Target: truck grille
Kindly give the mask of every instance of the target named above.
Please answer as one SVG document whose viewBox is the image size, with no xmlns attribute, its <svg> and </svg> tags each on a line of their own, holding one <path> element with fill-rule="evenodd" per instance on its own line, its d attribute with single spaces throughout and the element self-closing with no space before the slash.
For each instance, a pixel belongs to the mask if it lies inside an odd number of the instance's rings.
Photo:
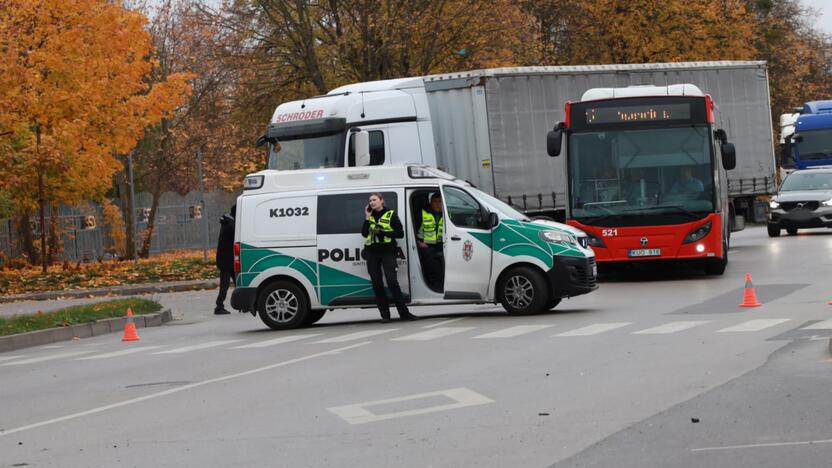
<svg viewBox="0 0 832 468">
<path fill-rule="evenodd" d="M 819 206 L 819 201 L 800 201 L 798 202 L 781 202 L 780 204 L 783 210 L 787 211 L 791 211 L 795 209 L 802 209 L 810 211 L 816 210 Z"/>
</svg>

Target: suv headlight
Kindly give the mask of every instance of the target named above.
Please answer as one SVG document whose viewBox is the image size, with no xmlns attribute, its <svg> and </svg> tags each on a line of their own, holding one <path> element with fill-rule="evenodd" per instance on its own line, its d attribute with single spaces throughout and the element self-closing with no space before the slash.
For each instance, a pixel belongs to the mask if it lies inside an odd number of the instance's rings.
<svg viewBox="0 0 832 468">
<path fill-rule="evenodd" d="M 772 199 L 769 203 L 769 207 L 772 209 L 777 209 L 781 206 L 780 205 L 777 201 L 773 200 Z"/>
<path fill-rule="evenodd" d="M 710 232 L 712 224 L 710 220 L 707 223 L 692 231 L 684 238 L 683 243 L 692 243 L 700 240 L 704 237 Z"/>
<path fill-rule="evenodd" d="M 569 234 L 564 232 L 554 231 L 540 231 L 540 236 L 544 241 L 552 243 L 563 243 L 568 244 L 577 245 L 577 241 L 575 237 Z"/>
<path fill-rule="evenodd" d="M 831 199 L 822 202 L 821 204 L 824 206 L 832 206 L 832 198 L 829 198 Z"/>
</svg>

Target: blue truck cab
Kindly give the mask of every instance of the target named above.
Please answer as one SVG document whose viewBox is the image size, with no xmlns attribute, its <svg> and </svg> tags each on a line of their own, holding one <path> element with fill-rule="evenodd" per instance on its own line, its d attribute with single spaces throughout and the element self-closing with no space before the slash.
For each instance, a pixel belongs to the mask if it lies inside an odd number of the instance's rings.
<svg viewBox="0 0 832 468">
<path fill-rule="evenodd" d="M 795 122 L 793 135 L 787 139 L 792 145 L 791 151 L 796 169 L 803 169 L 811 167 L 832 165 L 832 100 L 806 102 L 803 107 Z"/>
</svg>

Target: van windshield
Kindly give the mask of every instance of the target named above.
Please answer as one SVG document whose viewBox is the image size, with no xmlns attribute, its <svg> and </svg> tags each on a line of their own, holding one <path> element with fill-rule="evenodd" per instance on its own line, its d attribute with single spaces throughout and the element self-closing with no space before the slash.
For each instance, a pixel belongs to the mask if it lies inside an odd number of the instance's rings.
<svg viewBox="0 0 832 468">
<path fill-rule="evenodd" d="M 289 139 L 281 139 L 276 145 L 270 145 L 268 168 L 276 170 L 290 170 L 328 168 L 343 166 L 344 155 L 343 133 L 339 132 L 334 134 L 310 136 L 305 138 Z"/>
<path fill-rule="evenodd" d="M 524 214 L 502 201 L 480 190 L 471 187 L 470 190 L 483 199 L 495 209 L 511 219 L 526 221 L 530 221 L 530 219 Z"/>
</svg>

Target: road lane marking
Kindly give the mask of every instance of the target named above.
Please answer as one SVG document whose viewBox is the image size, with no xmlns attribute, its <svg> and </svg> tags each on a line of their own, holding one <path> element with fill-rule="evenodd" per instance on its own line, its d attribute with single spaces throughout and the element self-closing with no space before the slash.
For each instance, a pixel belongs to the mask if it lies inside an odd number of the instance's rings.
<svg viewBox="0 0 832 468">
<path fill-rule="evenodd" d="M 225 381 L 259 373 L 281 367 L 325 356 L 341 354 L 346 351 L 372 343 L 368 341 L 342 347 L 332 350 L 313 354 L 241 372 L 194 383 L 123 401 L 47 420 L 16 428 L 6 430 L 0 429 L 0 438 L 12 434 L 28 430 L 99 413 L 112 409 L 118 408 L 168 395 L 178 393 L 207 385 Z"/>
<path fill-rule="evenodd" d="M 197 350 L 201 350 L 205 349 L 224 345 L 241 341 L 236 339 L 234 340 L 225 340 L 211 341 L 203 343 L 187 346 L 159 352 L 153 353 L 154 355 L 169 354 L 179 354 Z"/>
<path fill-rule="evenodd" d="M 388 328 L 390 329 L 374 330 L 370 330 L 357 332 L 316 341 L 309 344 L 332 343 L 340 343 L 362 339 L 386 333 L 389 333 L 398 330 L 398 328 Z"/>
<path fill-rule="evenodd" d="M 440 328 L 435 328 L 413 334 L 391 339 L 391 341 L 428 341 L 472 330 L 476 327 L 442 327 Z"/>
<path fill-rule="evenodd" d="M 2 362 L 16 359 L 20 359 L 25 357 L 28 355 L 13 355 L 11 356 L 6 356 L 0 357 L 0 362 Z"/>
<path fill-rule="evenodd" d="M 327 408 L 327 410 L 340 417 L 350 424 L 361 424 L 443 411 L 492 403 L 495 401 L 466 388 L 453 388 L 455 389 L 444 390 L 419 394 L 342 406 Z M 381 414 L 373 413 L 367 408 L 395 403 L 409 402 L 425 398 L 444 397 L 454 402 L 422 408 Z"/>
<path fill-rule="evenodd" d="M 830 320 L 826 320 L 819 322 L 815 323 L 811 325 L 801 328 L 803 330 L 825 330 L 832 329 L 832 319 L 828 319 Z"/>
<path fill-rule="evenodd" d="M 677 321 L 650 328 L 634 332 L 631 334 L 671 334 L 708 323 L 708 321 Z"/>
<path fill-rule="evenodd" d="M 83 351 L 78 351 L 54 354 L 53 355 L 37 357 L 16 361 L 2 363 L 0 366 L 11 366 L 29 364 L 38 363 L 53 360 L 72 357 L 84 354 L 92 353 L 92 350 L 87 350 Z"/>
<path fill-rule="evenodd" d="M 90 360 L 103 359 L 123 356 L 156 349 L 163 347 L 164 346 L 143 346 L 145 347 L 130 348 L 124 350 L 84 357 L 74 359 L 79 361 L 84 360 Z"/>
<path fill-rule="evenodd" d="M 552 324 L 542 324 L 540 325 L 521 325 L 515 326 L 473 337 L 475 339 L 504 338 L 509 338 L 531 333 L 555 326 Z"/>
<path fill-rule="evenodd" d="M 733 326 L 718 330 L 719 333 L 732 332 L 753 332 L 758 331 L 790 321 L 790 319 L 754 319 Z"/>
<path fill-rule="evenodd" d="M 315 334 L 311 334 L 293 335 L 285 336 L 244 345 L 234 347 L 230 349 L 253 349 L 267 347 L 291 342 L 313 337 L 320 336 L 320 332 Z"/>
<path fill-rule="evenodd" d="M 603 333 L 609 331 L 627 326 L 632 324 L 632 322 L 613 322 L 609 323 L 601 323 L 595 324 L 572 330 L 555 335 L 557 337 L 589 336 Z"/>
<path fill-rule="evenodd" d="M 456 318 L 442 321 L 432 324 L 423 326 L 422 328 L 424 329 L 428 329 L 437 327 L 441 326 L 466 319 L 467 317 L 458 317 L 460 318 Z"/>
<path fill-rule="evenodd" d="M 691 449 L 691 452 L 716 451 L 727 450 L 731 450 L 751 448 L 779 447 L 788 446 L 811 445 L 829 444 L 832 443 L 832 439 L 826 439 L 824 440 L 811 440 L 788 442 L 779 442 L 741 445 L 714 447 L 708 447 Z"/>
</svg>

